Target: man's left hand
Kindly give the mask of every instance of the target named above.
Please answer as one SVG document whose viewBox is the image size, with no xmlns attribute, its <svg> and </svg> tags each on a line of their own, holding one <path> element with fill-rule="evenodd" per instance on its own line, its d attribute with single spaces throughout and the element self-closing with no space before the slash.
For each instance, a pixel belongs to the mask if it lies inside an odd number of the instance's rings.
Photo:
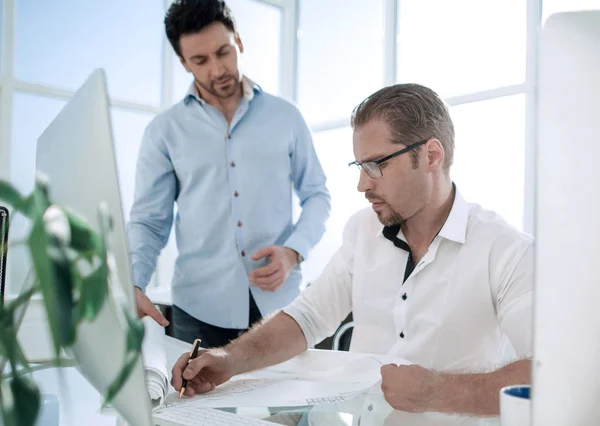
<svg viewBox="0 0 600 426">
<path fill-rule="evenodd" d="M 261 249 L 256 252 L 250 257 L 255 261 L 268 257 L 270 261 L 266 266 L 255 269 L 249 273 L 249 279 L 251 283 L 266 291 L 274 291 L 282 285 L 289 275 L 292 269 L 297 263 L 297 253 L 293 250 L 286 247 L 272 245 Z"/>
<path fill-rule="evenodd" d="M 382 382 L 381 387 L 386 401 L 395 409 L 404 411 L 417 413 L 431 411 L 436 411 L 432 406 L 435 402 L 435 398 L 441 385 L 443 378 L 440 374 L 417 365 L 401 365 L 389 364 L 381 367 Z"/>
</svg>

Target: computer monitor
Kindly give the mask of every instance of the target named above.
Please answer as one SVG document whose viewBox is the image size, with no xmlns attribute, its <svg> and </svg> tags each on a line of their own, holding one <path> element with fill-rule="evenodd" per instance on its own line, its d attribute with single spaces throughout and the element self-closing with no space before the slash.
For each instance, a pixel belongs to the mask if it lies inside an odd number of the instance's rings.
<svg viewBox="0 0 600 426">
<path fill-rule="evenodd" d="M 537 235 L 535 300 L 532 420 L 534 426 L 595 425 L 600 424 L 600 145 L 600 11 L 558 13 L 547 20 L 541 33 L 539 65 L 536 224 Z"/>
<path fill-rule="evenodd" d="M 0 206 L 0 304 L 4 304 L 4 299 L 6 279 L 7 251 L 8 253 L 8 234 L 9 216 L 9 212 L 7 208 L 3 206 Z"/>
<path fill-rule="evenodd" d="M 133 285 L 122 209 L 104 72 L 96 69 L 38 139 L 36 158 L 36 169 L 48 177 L 51 200 L 70 209 L 84 217 L 95 230 L 103 232 L 99 219 L 99 208 L 101 204 L 105 205 L 112 224 L 112 230 L 108 235 L 111 250 L 115 258 L 120 291 L 112 291 L 110 303 L 106 303 L 94 323 L 84 323 L 79 327 L 73 353 L 78 361 L 78 369 L 102 395 L 117 375 L 123 365 L 126 351 L 126 338 L 124 324 L 119 315 L 120 303 L 134 315 Z M 112 404 L 131 425 L 152 425 L 150 406 L 141 359 Z M 122 300 L 114 301 L 120 292 Z"/>
</svg>

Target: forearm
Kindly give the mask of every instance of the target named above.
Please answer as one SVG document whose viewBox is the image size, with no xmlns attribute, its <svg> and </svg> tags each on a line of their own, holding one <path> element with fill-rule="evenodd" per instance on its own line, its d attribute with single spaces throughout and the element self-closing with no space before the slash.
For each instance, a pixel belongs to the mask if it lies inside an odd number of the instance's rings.
<svg viewBox="0 0 600 426">
<path fill-rule="evenodd" d="M 478 374 L 443 374 L 439 384 L 432 398 L 430 411 L 479 415 L 499 415 L 499 392 L 502 387 L 517 384 L 529 384 L 531 380 L 531 360 L 520 360 L 507 365 L 493 372 Z"/>
<path fill-rule="evenodd" d="M 297 322 L 291 317 L 283 312 L 279 312 L 267 320 L 255 326 L 248 332 L 226 346 L 225 350 L 231 355 L 234 361 L 235 375 L 274 365 L 287 360 L 303 352 L 307 349 L 305 336 Z"/>
</svg>

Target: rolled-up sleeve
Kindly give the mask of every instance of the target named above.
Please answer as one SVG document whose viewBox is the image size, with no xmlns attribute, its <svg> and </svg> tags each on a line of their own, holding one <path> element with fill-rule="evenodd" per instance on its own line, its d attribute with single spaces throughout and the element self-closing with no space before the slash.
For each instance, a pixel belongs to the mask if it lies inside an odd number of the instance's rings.
<svg viewBox="0 0 600 426">
<path fill-rule="evenodd" d="M 342 245 L 325 268 L 321 276 L 302 292 L 291 304 L 284 308 L 284 312 L 294 318 L 301 328 L 306 338 L 308 348 L 312 347 L 327 337 L 335 333 L 340 324 L 352 310 L 352 276 L 354 248 L 357 233 L 358 217 L 354 216 L 345 227 Z"/>
<path fill-rule="evenodd" d="M 533 354 L 533 291 L 534 269 L 534 246 L 532 242 L 523 250 L 517 251 L 514 255 L 517 260 L 516 265 L 506 271 L 505 279 L 501 281 L 497 291 L 497 315 L 503 331 L 511 343 L 519 359 L 531 358 Z"/>
</svg>

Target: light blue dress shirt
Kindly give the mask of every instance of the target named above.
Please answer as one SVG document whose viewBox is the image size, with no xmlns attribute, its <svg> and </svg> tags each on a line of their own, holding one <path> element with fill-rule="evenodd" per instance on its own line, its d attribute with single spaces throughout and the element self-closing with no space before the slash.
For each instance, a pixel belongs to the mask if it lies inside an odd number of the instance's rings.
<svg viewBox="0 0 600 426">
<path fill-rule="evenodd" d="M 248 272 L 267 263 L 250 259 L 255 251 L 272 244 L 285 246 L 293 249 L 306 258 L 309 251 L 322 237 L 330 208 L 330 199 L 325 176 L 314 149 L 310 132 L 298 109 L 285 100 L 266 93 L 248 79 L 243 79 L 244 94 L 230 126 L 221 112 L 201 99 L 193 84 L 184 99 L 155 118 L 146 129 L 140 149 L 136 172 L 135 195 L 128 226 L 128 236 L 135 285 L 145 289 L 155 268 L 158 255 L 167 242 L 174 217 L 178 253 L 172 285 L 173 303 L 197 319 L 219 327 L 240 329 L 248 327 L 249 307 L 249 288 L 263 316 L 283 308 L 299 294 L 301 275 L 299 265 L 294 268 L 285 283 L 275 292 L 266 292 L 249 283 Z M 302 214 L 295 225 L 292 216 L 292 185 L 301 202 Z"/>
</svg>

